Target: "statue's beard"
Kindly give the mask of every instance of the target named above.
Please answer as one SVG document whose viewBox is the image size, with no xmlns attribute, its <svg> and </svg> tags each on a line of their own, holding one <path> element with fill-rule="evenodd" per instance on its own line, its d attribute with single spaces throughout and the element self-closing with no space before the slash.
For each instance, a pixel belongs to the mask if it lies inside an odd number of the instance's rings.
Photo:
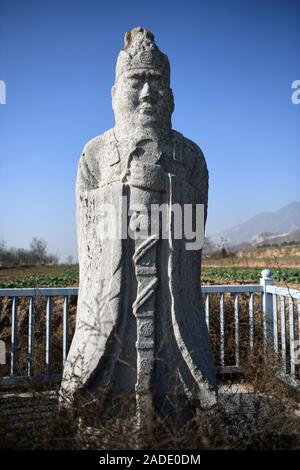
<svg viewBox="0 0 300 470">
<path fill-rule="evenodd" d="M 157 115 L 153 110 L 141 108 L 136 116 L 135 123 L 137 126 L 146 127 L 160 127 L 161 125 L 162 120 L 160 116 L 157 116 Z"/>
<path fill-rule="evenodd" d="M 155 107 L 140 106 L 137 110 L 133 113 L 122 114 L 122 116 L 116 116 L 116 125 L 117 127 L 134 131 L 138 128 L 146 128 L 171 129 L 171 114 L 165 114 L 158 113 Z"/>
</svg>

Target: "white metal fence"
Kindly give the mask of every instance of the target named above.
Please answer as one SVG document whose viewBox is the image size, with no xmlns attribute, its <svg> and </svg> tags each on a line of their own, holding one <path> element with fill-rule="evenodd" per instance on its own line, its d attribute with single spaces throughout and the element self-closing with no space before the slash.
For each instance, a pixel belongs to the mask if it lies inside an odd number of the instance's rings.
<svg viewBox="0 0 300 470">
<path fill-rule="evenodd" d="M 224 373 L 242 370 L 241 354 L 254 351 L 256 339 L 261 337 L 264 348 L 273 349 L 274 360 L 282 371 L 283 376 L 289 378 L 292 384 L 298 386 L 300 381 L 300 292 L 294 289 L 275 287 L 273 283 L 270 270 L 266 269 L 261 272 L 260 284 L 201 286 L 204 299 L 206 320 L 212 340 L 215 345 L 215 354 L 217 358 L 219 372 Z M 23 288 L 21 289 L 0 289 L 0 304 L 5 300 L 10 301 L 11 321 L 6 327 L 11 332 L 3 337 L 3 325 L 0 329 L 1 347 L 0 352 L 6 349 L 5 357 L 6 361 L 0 360 L 0 384 L 14 384 L 29 378 L 50 382 L 54 380 L 59 380 L 71 340 L 69 332 L 69 299 L 73 296 L 78 297 L 78 288 L 43 288 L 31 289 Z M 33 353 L 36 341 L 35 336 L 35 321 L 36 317 L 35 304 L 38 298 L 45 298 L 44 325 L 44 371 L 36 373 Z M 52 363 L 53 327 L 52 309 L 54 298 L 59 298 L 63 299 L 60 315 L 62 331 L 60 349 L 61 355 L 60 363 L 54 372 Z M 19 298 L 26 298 L 27 312 L 26 333 L 22 332 L 26 337 L 26 371 L 19 372 L 18 367 L 19 344 L 18 331 L 18 302 Z M 228 357 L 226 343 L 230 334 L 233 345 L 230 358 Z M 246 351 L 241 349 L 241 334 L 247 342 Z M 226 323 L 231 314 L 231 332 L 227 334 Z M 216 341 L 216 330 L 212 331 L 211 321 L 216 322 L 216 318 L 218 324 Z M 224 307 L 229 297 L 232 307 L 232 312 Z M 210 307 L 214 303 L 214 310 Z M 9 359 L 9 371 L 7 364 Z"/>
</svg>

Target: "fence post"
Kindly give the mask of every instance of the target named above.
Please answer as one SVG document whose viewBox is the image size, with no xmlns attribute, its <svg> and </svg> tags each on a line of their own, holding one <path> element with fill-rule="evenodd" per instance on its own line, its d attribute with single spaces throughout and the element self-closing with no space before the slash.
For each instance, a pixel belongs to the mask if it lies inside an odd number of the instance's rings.
<svg viewBox="0 0 300 470">
<path fill-rule="evenodd" d="M 266 292 L 266 287 L 273 284 L 272 275 L 272 271 L 269 269 L 264 269 L 261 273 L 260 284 L 263 288 L 262 299 L 263 321 L 263 332 L 264 348 L 268 344 L 274 346 L 274 322 L 273 324 L 274 317 L 273 302 L 273 298 L 272 294 Z"/>
</svg>

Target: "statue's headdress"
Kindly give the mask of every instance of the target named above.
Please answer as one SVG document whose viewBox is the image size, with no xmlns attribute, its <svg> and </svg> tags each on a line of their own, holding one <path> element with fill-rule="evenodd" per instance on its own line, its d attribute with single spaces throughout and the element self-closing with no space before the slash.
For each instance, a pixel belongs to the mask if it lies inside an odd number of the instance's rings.
<svg viewBox="0 0 300 470">
<path fill-rule="evenodd" d="M 116 82 L 120 75 L 126 71 L 142 68 L 145 68 L 161 70 L 167 81 L 170 81 L 170 67 L 168 57 L 163 53 L 159 49 L 155 43 L 154 36 L 151 32 L 146 29 L 141 27 L 137 27 L 126 33 L 124 39 L 124 47 L 119 54 L 116 65 Z"/>
</svg>

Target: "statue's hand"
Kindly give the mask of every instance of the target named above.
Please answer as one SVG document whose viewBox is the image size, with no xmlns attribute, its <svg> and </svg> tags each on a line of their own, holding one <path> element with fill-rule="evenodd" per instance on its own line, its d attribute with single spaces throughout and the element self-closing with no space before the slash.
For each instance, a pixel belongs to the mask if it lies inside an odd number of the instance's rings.
<svg viewBox="0 0 300 470">
<path fill-rule="evenodd" d="M 129 185 L 143 189 L 153 191 L 159 191 L 161 192 L 166 191 L 167 177 L 161 165 L 155 164 L 150 164 L 137 161 L 133 160 L 130 167 L 130 175 L 128 181 Z"/>
</svg>

